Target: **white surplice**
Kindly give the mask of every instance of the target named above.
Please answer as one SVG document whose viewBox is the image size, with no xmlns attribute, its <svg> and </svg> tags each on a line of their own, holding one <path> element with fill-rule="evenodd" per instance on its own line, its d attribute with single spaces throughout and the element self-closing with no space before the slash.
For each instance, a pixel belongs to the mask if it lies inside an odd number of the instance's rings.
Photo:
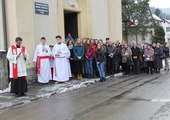
<svg viewBox="0 0 170 120">
<path fill-rule="evenodd" d="M 53 53 L 52 51 L 54 58 L 54 72 L 56 73 L 53 73 L 54 77 L 53 75 L 53 80 L 60 82 L 65 82 L 69 80 L 69 79 L 72 75 L 71 76 L 70 64 L 69 60 L 70 54 L 70 52 L 67 46 L 65 45 L 67 44 L 62 43 L 60 44 L 56 44 L 53 49 Z M 61 52 L 60 56 L 56 56 L 56 55 L 59 50 Z"/>
<path fill-rule="evenodd" d="M 50 61 L 47 57 L 46 59 L 41 59 L 40 64 L 40 75 L 38 75 L 38 82 L 41 83 L 48 83 L 50 79 L 51 80 L 52 79 L 51 72 L 51 68 Z M 51 53 L 50 47 L 48 45 L 44 45 L 40 44 L 38 46 L 37 44 L 36 50 L 35 52 L 33 61 L 36 62 L 37 62 L 38 58 L 37 60 L 38 56 L 49 56 L 53 55 Z M 47 52 L 42 50 L 44 49 L 42 48 L 46 48 L 47 50 Z"/>
<path fill-rule="evenodd" d="M 17 54 L 16 51 L 12 51 L 12 48 L 10 47 L 9 46 L 8 51 L 7 56 L 6 56 L 9 61 L 10 72 L 9 77 L 12 78 L 13 78 L 13 70 L 12 68 L 13 64 L 17 64 L 18 68 L 18 77 L 23 77 L 27 76 L 26 65 L 26 61 L 28 61 L 29 54 L 28 53 L 26 49 L 25 48 L 25 53 L 24 53 L 26 56 L 26 60 L 23 56 L 23 52 L 22 54 L 21 51 L 22 53 L 22 46 L 19 48 L 17 48 Z M 17 60 L 17 55 L 20 54 L 20 52 L 21 54 L 20 56 Z M 15 47 L 17 46 L 15 45 L 14 45 Z"/>
</svg>

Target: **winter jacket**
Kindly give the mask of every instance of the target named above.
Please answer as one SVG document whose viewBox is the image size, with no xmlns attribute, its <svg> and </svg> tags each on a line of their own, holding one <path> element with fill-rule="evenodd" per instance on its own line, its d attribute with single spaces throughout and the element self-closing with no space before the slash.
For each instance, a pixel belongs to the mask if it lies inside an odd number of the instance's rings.
<svg viewBox="0 0 170 120">
<path fill-rule="evenodd" d="M 89 48 L 85 50 L 85 60 L 93 60 L 93 49 L 91 48 Z"/>
<path fill-rule="evenodd" d="M 139 60 L 140 58 L 141 52 L 139 47 L 135 47 L 137 48 L 133 47 L 131 48 L 132 52 L 132 58 L 135 62 L 135 60 Z M 134 59 L 134 56 L 137 56 L 137 59 Z"/>
<path fill-rule="evenodd" d="M 95 57 L 96 52 L 97 48 L 97 45 L 93 44 L 92 46 L 92 50 L 93 50 L 92 56 Z"/>
<path fill-rule="evenodd" d="M 68 46 L 68 48 L 70 51 L 70 58 L 74 58 L 74 51 L 73 50 L 74 46 Z"/>
<path fill-rule="evenodd" d="M 163 67 L 162 63 L 162 59 L 159 57 L 163 55 L 163 50 L 161 48 L 157 48 L 154 50 L 155 54 L 154 67 L 154 68 L 161 69 Z M 156 55 L 156 53 L 157 53 L 157 54 Z"/>
<path fill-rule="evenodd" d="M 145 50 L 144 54 L 145 58 L 145 61 L 153 61 L 154 59 L 154 51 L 151 47 L 150 50 L 146 49 Z"/>
<path fill-rule="evenodd" d="M 84 60 L 84 46 L 79 44 L 75 45 L 77 46 L 74 46 L 73 50 L 74 54 L 74 59 L 75 61 Z M 78 56 L 82 57 L 80 58 L 82 59 L 78 59 Z"/>
<path fill-rule="evenodd" d="M 110 56 L 110 53 L 113 53 L 114 55 L 115 51 L 115 47 L 111 45 L 110 45 L 106 46 L 106 48 L 107 56 L 112 57 L 114 56 Z"/>
<path fill-rule="evenodd" d="M 127 48 L 123 48 L 122 51 L 121 56 L 122 54 L 122 63 L 127 63 L 127 59 L 131 57 L 132 56 L 132 52 L 130 48 L 129 47 Z"/>
<path fill-rule="evenodd" d="M 167 47 L 166 46 L 163 50 L 164 55 L 165 53 L 166 58 L 169 58 L 170 54 L 169 56 L 169 48 Z"/>
<path fill-rule="evenodd" d="M 106 52 L 104 50 L 98 49 L 97 49 L 95 57 L 96 61 L 97 62 L 101 62 L 99 63 L 103 62 L 106 62 Z"/>
</svg>

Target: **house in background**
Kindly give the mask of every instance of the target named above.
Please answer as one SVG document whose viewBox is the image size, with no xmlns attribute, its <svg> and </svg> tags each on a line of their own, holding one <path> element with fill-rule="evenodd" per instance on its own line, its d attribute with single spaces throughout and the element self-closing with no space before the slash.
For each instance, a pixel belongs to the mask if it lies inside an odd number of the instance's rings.
<svg viewBox="0 0 170 120">
<path fill-rule="evenodd" d="M 161 19 L 161 18 L 154 14 L 153 13 L 153 17 L 156 23 L 157 24 L 163 27 L 163 28 L 165 32 L 165 42 L 170 43 L 170 20 Z"/>
<path fill-rule="evenodd" d="M 152 28 L 153 29 L 149 28 L 148 29 L 149 32 L 145 35 L 128 35 L 128 43 L 132 43 L 130 42 L 135 41 L 139 44 L 143 44 L 147 42 L 150 43 L 152 43 L 152 36 L 154 32 L 154 29 Z M 133 25 L 128 29 L 138 29 L 137 26 L 138 25 Z"/>
<path fill-rule="evenodd" d="M 145 35 L 130 35 L 129 33 L 128 38 L 128 43 L 132 43 L 130 42 L 135 41 L 139 44 L 143 44 L 147 42 L 150 43 L 152 43 L 152 37 L 154 33 L 154 28 L 150 28 L 150 27 L 154 22 L 154 20 L 150 11 L 148 11 L 150 14 L 151 22 L 150 22 L 147 24 L 148 28 L 147 29 L 148 33 Z M 135 23 L 130 26 L 129 30 L 133 29 L 136 30 L 134 29 L 138 30 L 139 28 L 138 29 L 138 24 L 139 24 L 137 20 L 136 19 Z"/>
<path fill-rule="evenodd" d="M 137 36 L 133 35 L 128 35 L 128 42 L 131 43 L 133 41 L 135 41 L 139 44 L 143 44 L 147 42 L 150 43 L 152 43 L 152 36 L 154 32 L 154 29 L 149 29 L 149 33 L 144 36 L 142 35 L 135 35 Z M 134 26 L 129 29 L 135 29 L 135 26 Z"/>
<path fill-rule="evenodd" d="M 162 19 L 156 15 L 154 14 L 152 14 L 152 17 L 154 21 L 157 25 L 162 26 L 165 32 L 165 42 L 170 43 L 170 20 Z M 152 43 L 152 35 L 154 35 L 154 27 L 153 29 L 149 29 L 150 32 L 146 35 L 145 36 L 137 35 L 138 36 L 133 35 L 129 35 L 128 38 L 128 42 L 131 43 L 132 41 L 136 41 L 138 44 L 142 44 L 146 42 Z M 129 28 L 132 29 L 136 29 L 136 26 L 138 25 L 133 25 Z"/>
</svg>

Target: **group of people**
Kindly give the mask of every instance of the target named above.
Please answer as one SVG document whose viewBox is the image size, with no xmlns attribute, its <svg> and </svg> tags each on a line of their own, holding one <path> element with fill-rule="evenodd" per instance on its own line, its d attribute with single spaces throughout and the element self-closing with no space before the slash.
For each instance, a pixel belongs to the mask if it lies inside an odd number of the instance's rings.
<svg viewBox="0 0 170 120">
<path fill-rule="evenodd" d="M 105 76 L 105 74 L 110 75 L 112 75 L 116 73 L 123 72 L 126 74 L 132 74 L 149 73 L 153 74 L 154 72 L 156 73 L 160 73 L 160 71 L 163 67 L 162 63 L 164 62 L 162 60 L 166 61 L 165 62 L 165 69 L 163 70 L 168 70 L 169 72 L 169 44 L 164 45 L 166 46 L 161 46 L 160 43 L 155 43 L 151 44 L 147 43 L 147 42 L 141 45 L 137 44 L 134 40 L 128 47 L 128 45 L 124 40 L 121 45 L 120 41 L 113 42 L 108 38 L 106 38 L 106 44 L 105 42 L 104 44 L 102 40 L 83 38 L 85 39 L 77 39 L 75 43 L 75 45 L 71 40 L 67 40 L 66 43 L 71 53 L 71 59 L 70 57 L 72 74 L 77 75 L 77 78 L 79 78 L 79 73 L 82 77 L 82 73 L 85 77 L 96 77 L 96 74 L 99 73 L 98 75 L 101 77 L 101 82 Z M 75 58 L 80 51 L 82 58 L 83 59 L 78 60 Z M 96 69 L 96 65 L 97 67 L 99 69 Z"/>
<path fill-rule="evenodd" d="M 143 45 L 138 45 L 134 40 L 129 47 L 125 41 L 118 41 L 114 42 L 107 37 L 104 44 L 102 40 L 85 38 L 81 39 L 79 38 L 73 39 L 70 34 L 66 37 L 64 43 L 61 36 L 56 36 L 57 43 L 53 46 L 54 45 L 47 45 L 44 37 L 41 38 L 41 44 L 37 45 L 36 50 L 34 55 L 33 64 L 37 66 L 37 71 L 38 81 L 41 85 L 48 84 L 51 80 L 55 82 L 55 84 L 62 83 L 67 83 L 71 77 L 76 77 L 79 81 L 84 77 L 91 79 L 91 78 L 100 77 L 100 82 L 105 82 L 106 75 L 113 75 L 116 73 L 123 72 L 128 75 L 129 74 L 152 73 L 160 73 L 160 71 L 163 67 L 162 60 L 165 59 L 165 70 L 169 70 L 169 45 L 167 44 L 163 48 L 159 43 L 155 44 L 144 43 Z M 18 37 L 16 39 L 16 44 L 12 45 L 8 50 L 7 57 L 10 63 L 11 92 L 16 94 L 16 96 L 24 96 L 27 91 L 26 72 L 26 67 L 25 63 L 28 59 L 28 54 L 24 46 L 21 46 L 22 38 Z"/>
</svg>

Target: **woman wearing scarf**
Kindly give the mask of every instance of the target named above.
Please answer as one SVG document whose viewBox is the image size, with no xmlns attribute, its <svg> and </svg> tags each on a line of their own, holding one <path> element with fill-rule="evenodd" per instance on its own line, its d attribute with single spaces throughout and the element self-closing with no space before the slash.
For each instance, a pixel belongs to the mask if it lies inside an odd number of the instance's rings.
<svg viewBox="0 0 170 120">
<path fill-rule="evenodd" d="M 149 69 L 152 75 L 153 74 L 153 70 L 152 72 L 153 66 L 154 54 L 154 50 L 152 49 L 150 45 L 149 44 L 145 50 L 144 54 L 145 60 L 147 64 L 147 74 L 149 74 Z"/>
</svg>

